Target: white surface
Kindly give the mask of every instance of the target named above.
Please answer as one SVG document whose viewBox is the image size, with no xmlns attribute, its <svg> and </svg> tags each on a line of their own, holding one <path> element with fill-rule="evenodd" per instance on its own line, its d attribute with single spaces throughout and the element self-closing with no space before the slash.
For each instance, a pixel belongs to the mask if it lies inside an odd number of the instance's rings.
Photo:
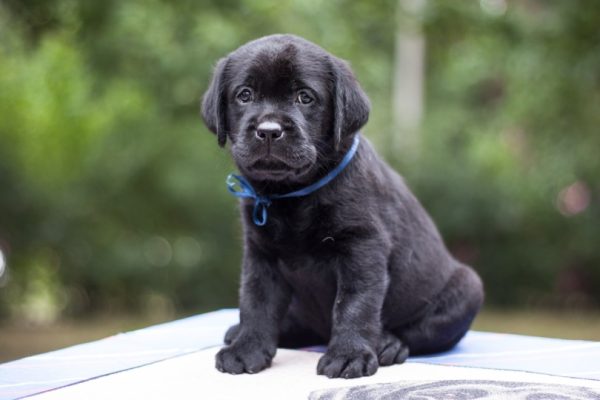
<svg viewBox="0 0 600 400">
<path fill-rule="evenodd" d="M 486 380 L 532 382 L 571 385 L 600 389 L 600 381 L 576 379 L 514 371 L 445 366 L 419 363 L 412 363 L 382 368 L 372 377 L 349 380 L 331 379 L 316 375 L 316 365 L 321 354 L 308 352 L 279 349 L 271 368 L 254 375 L 231 375 L 218 372 L 214 367 L 214 356 L 219 348 L 213 348 L 179 357 L 142 367 L 110 375 L 31 397 L 38 400 L 101 399 L 209 399 L 213 400 L 236 399 L 307 399 L 310 392 L 320 389 L 374 383 L 392 382 L 404 380 Z"/>
</svg>

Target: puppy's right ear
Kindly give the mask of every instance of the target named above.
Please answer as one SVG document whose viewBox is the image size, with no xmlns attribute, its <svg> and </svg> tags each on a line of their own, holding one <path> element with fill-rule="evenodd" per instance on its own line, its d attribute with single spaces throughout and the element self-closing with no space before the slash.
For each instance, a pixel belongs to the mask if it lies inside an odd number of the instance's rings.
<svg viewBox="0 0 600 400">
<path fill-rule="evenodd" d="M 219 146 L 223 147 L 226 143 L 227 135 L 226 117 L 227 101 L 225 78 L 227 72 L 228 58 L 224 58 L 219 60 L 214 70 L 212 80 L 209 87 L 205 93 L 202 101 L 201 112 L 203 119 L 209 130 L 216 134 Z"/>
</svg>

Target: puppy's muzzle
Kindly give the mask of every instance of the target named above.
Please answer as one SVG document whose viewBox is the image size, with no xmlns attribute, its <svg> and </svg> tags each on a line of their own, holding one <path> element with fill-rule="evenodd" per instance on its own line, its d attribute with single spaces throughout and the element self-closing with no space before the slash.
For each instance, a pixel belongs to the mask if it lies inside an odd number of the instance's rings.
<svg viewBox="0 0 600 400">
<path fill-rule="evenodd" d="M 269 143 L 273 141 L 281 139 L 284 135 L 284 131 L 282 127 L 278 122 L 270 121 L 266 121 L 260 123 L 257 128 L 255 134 L 256 138 L 261 141 Z"/>
</svg>

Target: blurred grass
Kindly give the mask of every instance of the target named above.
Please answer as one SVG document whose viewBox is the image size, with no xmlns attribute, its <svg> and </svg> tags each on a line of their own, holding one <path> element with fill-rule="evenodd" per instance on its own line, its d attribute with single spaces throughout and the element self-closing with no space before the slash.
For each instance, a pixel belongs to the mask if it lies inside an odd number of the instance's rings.
<svg viewBox="0 0 600 400">
<path fill-rule="evenodd" d="M 0 326 L 0 363 L 36 354 L 47 352 L 82 343 L 94 341 L 124 332 L 136 330 L 167 321 L 167 319 L 127 315 L 117 316 L 101 316 L 85 319 L 63 320 L 47 325 L 39 325 L 20 323 L 6 323 Z"/>
<path fill-rule="evenodd" d="M 520 310 L 483 310 L 473 324 L 473 330 L 507 333 L 513 333 L 538 336 L 600 341 L 600 312 L 582 311 Z"/>
<path fill-rule="evenodd" d="M 123 315 L 118 317 L 109 317 L 105 316 L 89 319 L 67 320 L 46 326 L 22 325 L 16 324 L 0 326 L 0 363 L 27 356 L 104 338 L 116 334 L 141 328 L 167 321 L 165 319 Z M 578 312 L 562 311 L 484 310 L 477 318 L 472 328 L 476 330 L 573 339 L 600 340 L 600 313 L 587 311 Z"/>
</svg>

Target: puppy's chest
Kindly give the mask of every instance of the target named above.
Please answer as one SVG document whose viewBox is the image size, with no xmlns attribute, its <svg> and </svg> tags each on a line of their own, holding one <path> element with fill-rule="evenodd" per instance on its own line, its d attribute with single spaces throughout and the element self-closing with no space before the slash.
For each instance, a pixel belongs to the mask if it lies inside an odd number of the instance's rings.
<svg viewBox="0 0 600 400">
<path fill-rule="evenodd" d="M 302 304 L 321 304 L 326 299 L 332 299 L 335 295 L 336 279 L 335 264 L 319 258 L 320 257 L 307 254 L 303 256 L 282 258 L 278 260 L 277 266 L 284 279 L 292 289 L 293 293 Z"/>
<path fill-rule="evenodd" d="M 269 208 L 269 218 L 266 225 L 255 229 L 256 238 L 263 249 L 270 254 L 282 259 L 296 260 L 300 258 L 324 260 L 333 254 L 340 243 L 337 239 L 335 217 L 330 207 L 325 206 L 313 207 L 288 207 L 284 204 Z M 289 264 L 295 264 L 295 260 Z"/>
<path fill-rule="evenodd" d="M 340 243 L 336 239 L 335 233 L 325 232 L 318 230 L 312 230 L 308 232 L 297 232 L 290 230 L 282 234 L 264 238 L 263 241 L 264 249 L 270 254 L 285 261 L 292 268 L 300 264 L 322 262 L 326 261 L 337 254 Z"/>
<path fill-rule="evenodd" d="M 330 236 L 323 237 L 323 232 L 315 231 L 308 235 L 296 235 L 290 232 L 277 240 L 272 242 L 269 250 L 272 255 L 276 256 L 278 269 L 285 280 L 290 286 L 295 294 L 302 303 L 319 303 L 318 299 L 327 298 L 326 294 L 335 289 L 335 269 L 337 264 L 338 252 L 335 239 Z"/>
</svg>

